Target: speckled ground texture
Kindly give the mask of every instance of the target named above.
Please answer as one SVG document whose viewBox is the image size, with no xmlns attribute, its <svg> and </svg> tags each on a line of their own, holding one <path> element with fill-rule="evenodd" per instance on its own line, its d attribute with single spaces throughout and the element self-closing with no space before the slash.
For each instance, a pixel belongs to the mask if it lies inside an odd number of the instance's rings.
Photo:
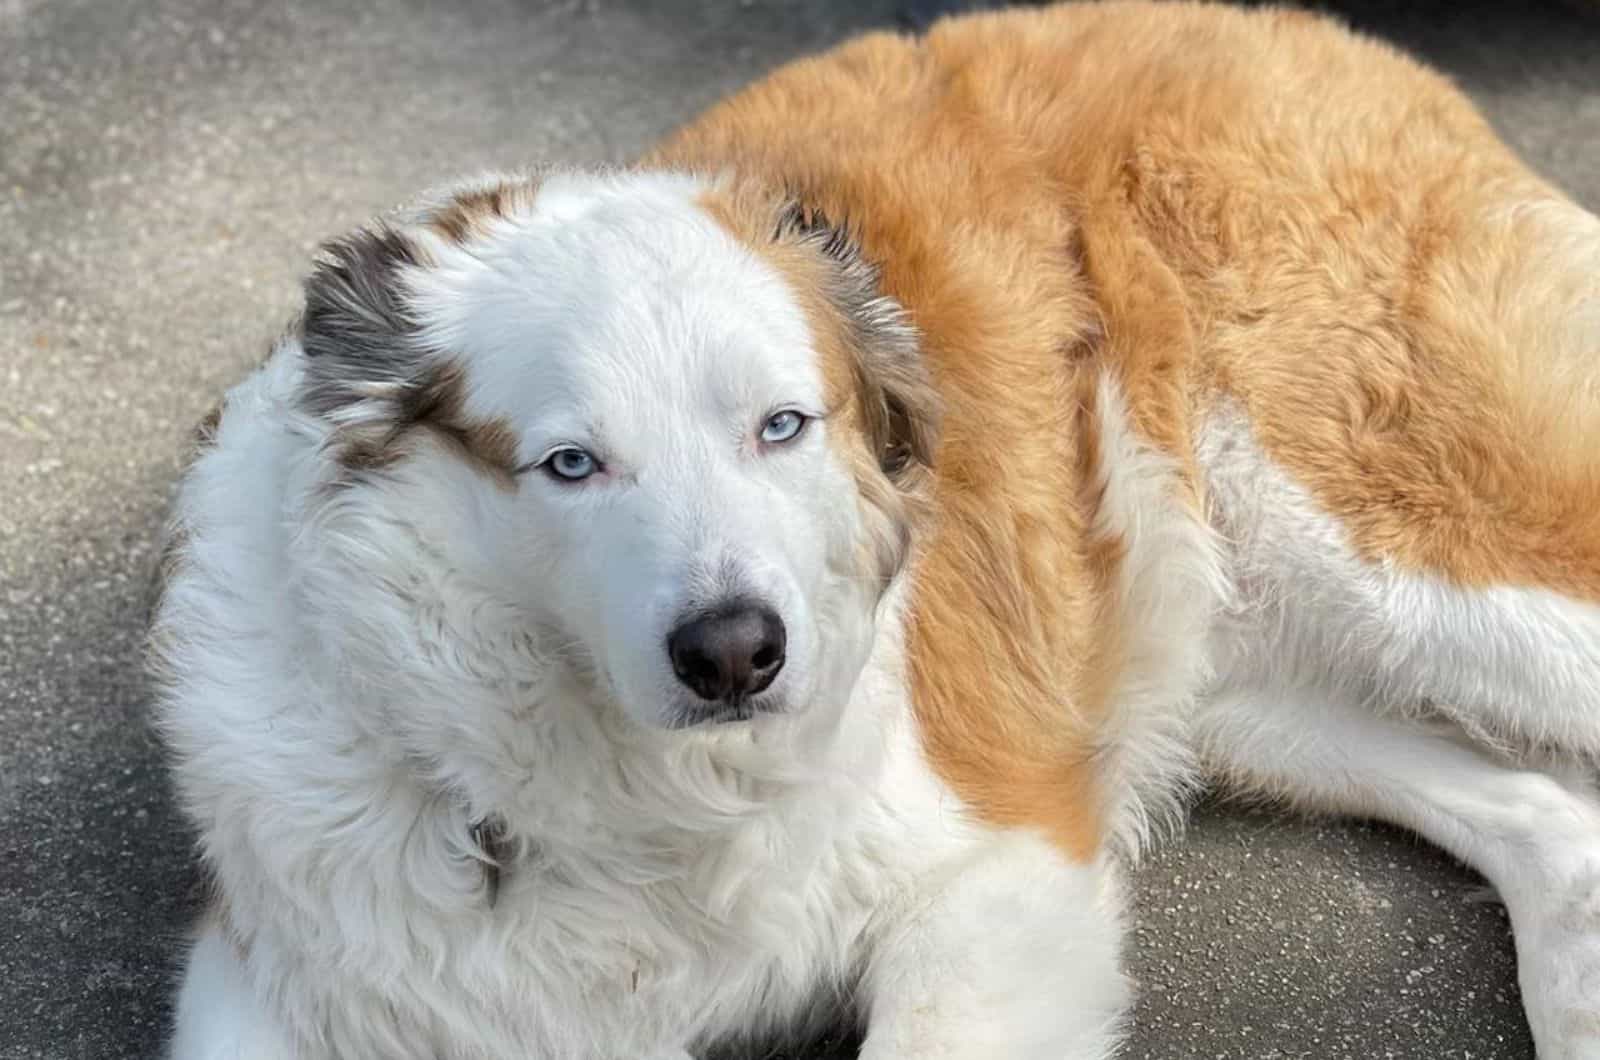
<svg viewBox="0 0 1600 1060">
<path fill-rule="evenodd" d="M 0 1058 L 150 1057 L 160 1052 L 176 955 L 194 892 L 188 840 L 176 820 L 146 713 L 138 656 L 158 528 L 192 423 L 261 353 L 293 309 L 298 280 L 316 243 L 428 184 L 477 167 L 625 159 L 681 119 L 779 61 L 895 19 L 891 3 L 741 0 L 472 0 L 462 3 L 301 0 L 0 0 Z M 1532 1052 L 1519 1012 L 1506 919 L 1473 876 L 1406 836 L 1370 825 L 1300 822 L 1207 806 L 1193 829 L 1141 871 L 1133 962 L 1143 986 L 1130 1058 L 1394 1058 L 1526 1060 Z M 1559 5 L 1374 3 L 1342 9 L 1357 23 L 1422 53 L 1455 74 L 1534 164 L 1592 208 L 1600 207 L 1600 23 Z"/>
</svg>

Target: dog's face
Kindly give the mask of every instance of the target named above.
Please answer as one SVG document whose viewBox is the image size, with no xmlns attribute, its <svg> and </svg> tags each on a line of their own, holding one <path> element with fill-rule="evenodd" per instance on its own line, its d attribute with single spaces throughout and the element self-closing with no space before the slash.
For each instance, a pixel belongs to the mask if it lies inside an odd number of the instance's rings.
<svg viewBox="0 0 1600 1060">
<path fill-rule="evenodd" d="M 468 188 L 420 210 L 395 227 L 337 244 L 308 284 L 306 406 L 334 427 L 330 446 L 351 489 L 368 489 L 391 523 L 415 530 L 415 547 L 452 567 L 572 670 L 573 678 L 644 725 L 673 728 L 801 710 L 820 698 L 846 696 L 871 639 L 873 606 L 904 561 L 912 530 L 918 474 L 932 447 L 934 406 L 902 314 L 871 290 L 872 276 L 843 239 L 756 195 L 724 193 L 679 176 L 565 176 Z"/>
</svg>

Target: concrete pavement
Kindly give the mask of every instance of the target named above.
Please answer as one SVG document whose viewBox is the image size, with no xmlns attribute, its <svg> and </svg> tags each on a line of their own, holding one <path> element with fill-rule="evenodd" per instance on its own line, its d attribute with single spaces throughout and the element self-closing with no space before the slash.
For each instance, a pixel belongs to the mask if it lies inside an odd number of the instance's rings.
<svg viewBox="0 0 1600 1060">
<path fill-rule="evenodd" d="M 316 243 L 431 183 L 478 167 L 626 158 L 685 116 L 781 60 L 893 19 L 890 0 L 548 0 L 294 0 L 276 5 L 237 0 L 0 0 L 0 1058 L 148 1057 L 156 1054 L 166 1021 L 173 958 L 193 899 L 190 860 L 147 723 L 138 654 L 158 526 L 193 422 L 260 355 L 294 308 L 298 280 Z M 1527 1060 L 1532 1051 L 1521 1021 L 1505 918 L 1470 875 L 1404 835 L 1367 825 L 1305 823 L 1208 808 L 1185 841 L 1158 856 L 1141 872 L 1134 963 L 1144 984 L 1131 1058 L 1378 1058 Z M 1355 21 L 1426 55 L 1455 74 L 1520 150 L 1593 209 L 1600 208 L 1600 24 L 1556 3 L 1369 3 L 1343 6 Z"/>
</svg>

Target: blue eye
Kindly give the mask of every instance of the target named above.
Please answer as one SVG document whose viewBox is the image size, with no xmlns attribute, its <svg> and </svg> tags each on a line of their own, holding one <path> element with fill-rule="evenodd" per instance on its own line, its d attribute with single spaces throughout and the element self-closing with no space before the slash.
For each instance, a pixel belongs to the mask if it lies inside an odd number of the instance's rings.
<svg viewBox="0 0 1600 1060">
<path fill-rule="evenodd" d="M 589 477 L 599 470 L 598 461 L 588 452 L 580 448 L 568 446 L 555 450 L 544 460 L 543 467 L 554 477 L 563 481 L 573 482 L 580 481 Z"/>
<path fill-rule="evenodd" d="M 790 441 L 799 436 L 808 421 L 804 414 L 791 410 L 786 410 L 775 413 L 764 424 L 760 435 L 763 442 L 771 444 L 780 444 Z"/>
</svg>

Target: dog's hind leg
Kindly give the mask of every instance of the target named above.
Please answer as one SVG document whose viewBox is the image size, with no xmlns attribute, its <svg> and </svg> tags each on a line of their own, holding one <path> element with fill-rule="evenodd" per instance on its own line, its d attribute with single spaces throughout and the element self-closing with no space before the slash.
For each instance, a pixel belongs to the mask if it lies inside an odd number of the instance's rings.
<svg viewBox="0 0 1600 1060">
<path fill-rule="evenodd" d="M 1282 311 L 1218 323 L 1206 335 L 1219 386 L 1202 417 L 1195 444 L 1219 532 L 1231 545 L 1248 624 L 1250 665 L 1351 690 L 1379 709 L 1440 712 L 1477 736 L 1520 752 L 1550 752 L 1600 763 L 1600 218 L 1556 194 L 1485 142 L 1477 152 L 1422 151 L 1412 158 L 1416 191 L 1396 195 L 1387 214 L 1365 214 L 1351 203 L 1364 237 L 1326 258 L 1320 238 L 1258 248 L 1270 276 L 1293 276 L 1297 298 Z M 1280 225 L 1336 224 L 1331 215 L 1281 208 Z"/>
<path fill-rule="evenodd" d="M 1449 727 L 1375 713 L 1350 697 L 1307 685 L 1224 690 L 1201 710 L 1196 731 L 1205 765 L 1233 789 L 1267 794 L 1304 808 L 1384 820 L 1411 829 L 1476 869 L 1496 887 L 1512 919 L 1525 1007 L 1541 1060 L 1597 1060 L 1600 1056 L 1600 805 L 1585 787 L 1540 771 L 1509 765 L 1470 745 Z"/>
<path fill-rule="evenodd" d="M 1587 773 L 1600 758 L 1600 607 L 1571 592 L 1508 579 L 1476 586 L 1446 571 L 1420 570 L 1396 556 L 1363 557 L 1354 545 L 1350 520 L 1336 517 L 1256 443 L 1251 421 L 1238 404 L 1224 401 L 1207 420 L 1196 449 L 1206 474 L 1212 518 L 1227 544 L 1237 595 L 1214 640 L 1220 688 L 1198 715 L 1197 736 L 1206 767 L 1236 788 L 1271 794 L 1307 808 L 1378 818 L 1410 828 L 1474 867 L 1497 887 L 1513 920 L 1525 1005 L 1542 1060 L 1600 1060 L 1600 806 Z M 1578 527 L 1563 527 L 1573 538 L 1568 579 L 1576 585 L 1594 570 Z M 1363 497 L 1376 510 L 1387 502 L 1375 484 Z"/>
</svg>

